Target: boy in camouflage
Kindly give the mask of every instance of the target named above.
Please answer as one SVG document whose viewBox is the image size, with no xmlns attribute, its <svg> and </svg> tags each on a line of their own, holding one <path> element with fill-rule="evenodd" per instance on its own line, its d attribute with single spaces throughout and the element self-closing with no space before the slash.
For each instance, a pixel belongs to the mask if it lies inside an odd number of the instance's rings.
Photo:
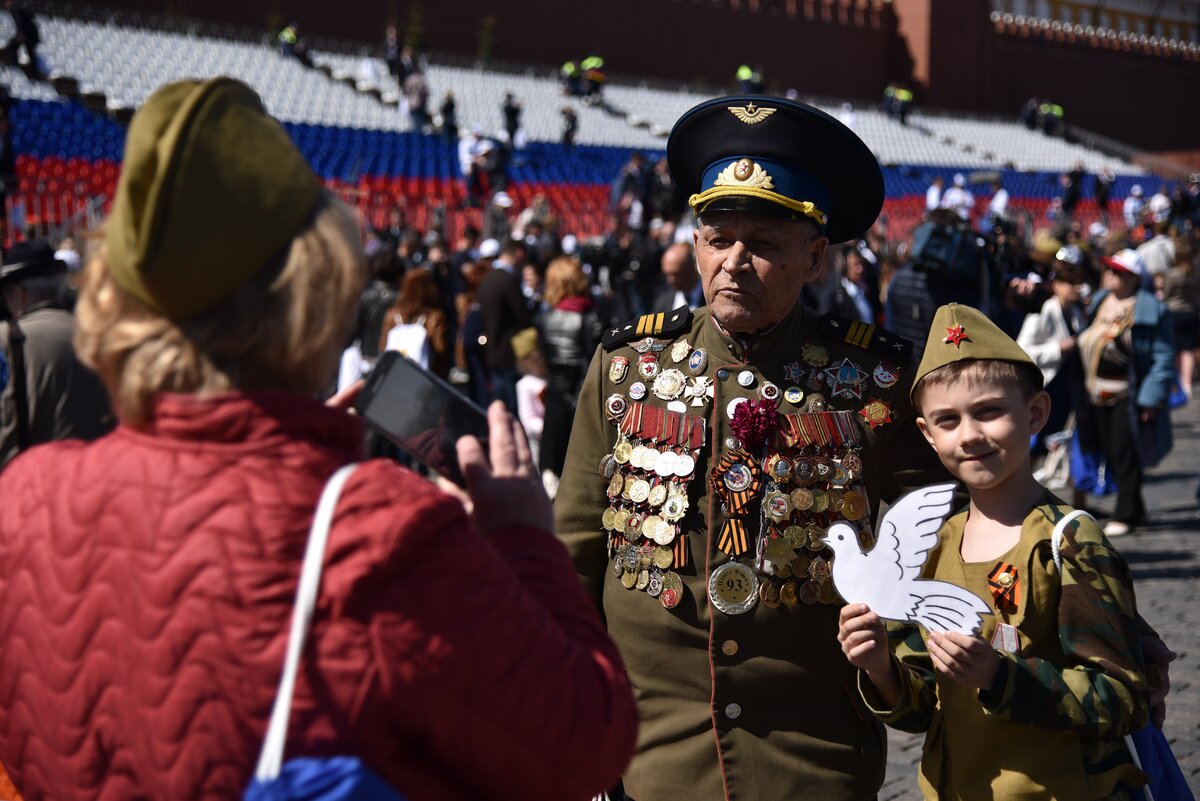
<svg viewBox="0 0 1200 801">
<path fill-rule="evenodd" d="M 951 304 L 938 310 L 912 392 L 921 431 L 947 468 L 969 489 L 970 507 L 947 519 L 939 532 L 939 546 L 929 554 L 921 575 L 966 587 L 987 601 L 994 614 L 985 617 L 980 636 L 925 632 L 907 624 L 887 627 L 865 604 L 850 604 L 841 611 L 839 638 L 848 660 L 859 669 L 859 691 L 870 709 L 888 725 L 910 732 L 927 732 L 918 781 L 926 798 L 991 798 L 1120 799 L 1136 797 L 1146 778 L 1132 761 L 1122 737 L 1146 724 L 1149 712 L 1133 587 L 1127 566 L 1090 517 L 1080 516 L 1066 524 L 1057 561 L 1051 544 L 1055 524 L 1072 510 L 1036 483 L 1030 467 L 1029 440 L 1045 423 L 1050 406 L 1039 372 L 1027 355 L 986 317 L 970 307 Z"/>
</svg>

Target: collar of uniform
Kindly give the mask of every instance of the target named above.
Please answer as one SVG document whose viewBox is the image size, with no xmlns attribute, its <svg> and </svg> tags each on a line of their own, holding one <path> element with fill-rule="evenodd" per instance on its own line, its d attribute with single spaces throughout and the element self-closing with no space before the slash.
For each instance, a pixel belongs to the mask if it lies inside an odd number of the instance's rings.
<svg viewBox="0 0 1200 801">
<path fill-rule="evenodd" d="M 727 334 L 717 324 L 708 311 L 704 310 L 706 324 L 699 330 L 698 345 L 708 351 L 712 363 L 740 364 L 768 360 L 777 353 L 781 359 L 786 348 L 798 349 L 804 324 L 810 319 L 816 319 L 811 311 L 806 315 L 802 306 L 798 301 L 790 313 L 782 320 L 765 332 L 747 337 Z"/>
</svg>

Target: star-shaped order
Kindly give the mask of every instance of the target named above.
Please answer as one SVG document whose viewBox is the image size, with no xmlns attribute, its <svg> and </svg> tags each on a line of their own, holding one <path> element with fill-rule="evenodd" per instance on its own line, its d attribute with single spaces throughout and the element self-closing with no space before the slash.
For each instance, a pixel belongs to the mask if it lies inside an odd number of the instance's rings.
<svg viewBox="0 0 1200 801">
<path fill-rule="evenodd" d="M 971 341 L 969 337 L 966 333 L 963 325 L 960 324 L 952 327 L 947 327 L 947 335 L 943 342 L 946 344 L 953 344 L 957 347 L 960 347 L 962 341 Z"/>
<path fill-rule="evenodd" d="M 783 366 L 785 380 L 795 383 L 799 382 L 802 378 L 805 371 L 797 360 Z"/>
<path fill-rule="evenodd" d="M 834 363 L 826 372 L 828 383 L 835 397 L 861 399 L 862 391 L 862 381 L 868 376 L 860 367 L 848 358 L 844 358 L 839 362 Z"/>
<path fill-rule="evenodd" d="M 715 393 L 714 386 L 711 379 L 706 376 L 698 376 L 691 380 L 685 391 L 685 397 L 691 398 L 691 406 L 703 406 L 705 402 L 713 398 Z"/>
<path fill-rule="evenodd" d="M 869 425 L 872 430 L 881 425 L 892 422 L 891 411 L 891 404 L 872 397 L 870 401 L 859 413 Z"/>
</svg>

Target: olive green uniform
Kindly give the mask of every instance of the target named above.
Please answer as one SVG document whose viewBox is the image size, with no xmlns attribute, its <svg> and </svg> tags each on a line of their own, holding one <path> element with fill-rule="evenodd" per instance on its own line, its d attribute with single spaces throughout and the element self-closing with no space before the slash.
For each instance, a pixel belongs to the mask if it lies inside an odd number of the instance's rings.
<svg viewBox="0 0 1200 801">
<path fill-rule="evenodd" d="M 556 505 L 557 529 L 570 550 L 581 579 L 603 609 L 611 635 L 621 649 L 639 702 L 641 725 L 638 752 L 625 777 L 625 793 L 636 801 L 815 798 L 873 799 L 884 778 L 885 742 L 882 729 L 854 690 L 854 672 L 836 642 L 839 601 L 828 578 L 829 551 L 805 537 L 792 549 L 779 533 L 842 519 L 833 512 L 794 511 L 783 521 L 766 517 L 759 503 L 773 485 L 765 479 L 766 458 L 755 457 L 760 477 L 748 506 L 721 488 L 723 461 L 737 446 L 727 411 L 733 398 L 759 399 L 765 385 L 776 388 L 781 426 L 761 455 L 819 453 L 826 439 L 862 459 L 853 482 L 783 482 L 783 494 L 796 489 L 822 490 L 849 514 L 851 492 L 865 508 L 852 512 L 861 537 L 869 546 L 871 513 L 880 499 L 891 500 L 907 489 L 947 478 L 931 450 L 919 437 L 908 400 L 910 344 L 881 329 L 832 317 L 821 318 L 798 307 L 767 333 L 744 343 L 724 335 L 704 310 L 691 317 L 686 309 L 641 318 L 608 331 L 584 382 Z M 644 517 L 664 515 L 663 506 L 645 503 L 645 486 L 631 496 L 628 486 L 637 475 L 655 483 L 654 470 L 637 470 L 608 458 L 622 440 L 666 451 L 665 440 L 633 436 L 644 417 L 656 423 L 671 402 L 685 404 L 689 431 L 702 418 L 701 442 L 692 441 L 695 464 L 677 537 L 664 549 L 643 538 L 610 531 L 614 507 Z M 707 585 L 713 572 L 733 560 L 747 566 L 770 598 L 737 615 L 716 610 Z M 687 379 L 688 392 L 671 401 L 679 376 L 661 386 L 638 371 L 641 360 L 654 360 L 656 373 L 678 369 Z M 647 572 L 677 576 L 681 586 L 677 606 L 666 608 L 667 592 L 646 582 Z M 749 548 L 734 559 L 722 549 L 730 518 L 739 521 Z M 649 565 L 638 548 L 659 555 L 669 549 L 665 572 Z M 782 431 L 789 430 L 812 447 L 782 447 Z M 769 565 L 758 559 L 758 540 L 771 544 Z M 646 390 L 640 404 L 629 392 L 640 381 Z M 661 350 L 646 349 L 646 334 Z"/>
<path fill-rule="evenodd" d="M 927 732 L 919 782 L 926 798 L 960 799 L 1045 797 L 1066 801 L 1125 799 L 1146 780 L 1132 761 L 1122 736 L 1144 726 L 1148 717 L 1147 685 L 1141 658 L 1132 580 L 1127 566 L 1090 517 L 1079 518 L 1065 525 L 1059 570 L 1054 563 L 1051 541 L 1055 524 L 1071 510 L 1048 493 L 1024 520 L 1019 541 L 1008 553 L 985 563 L 964 563 L 959 555 L 967 511 L 948 518 L 939 532 L 939 545 L 924 564 L 923 577 L 955 583 L 986 599 L 993 613 L 983 618 L 981 636 L 1005 647 L 996 632 L 1001 623 L 1013 627 L 1007 651 L 999 651 L 1002 666 L 993 687 L 979 692 L 934 672 L 920 629 L 907 625 L 892 625 L 889 632 L 901 680 L 901 697 L 894 709 L 885 710 L 868 678 L 859 678 L 863 696 L 885 722 L 904 731 Z"/>
</svg>

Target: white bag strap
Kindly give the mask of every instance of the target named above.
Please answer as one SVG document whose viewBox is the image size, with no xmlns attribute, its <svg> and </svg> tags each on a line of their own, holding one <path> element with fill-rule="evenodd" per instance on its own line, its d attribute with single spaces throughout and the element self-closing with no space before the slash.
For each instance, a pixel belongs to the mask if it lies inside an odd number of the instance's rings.
<svg viewBox="0 0 1200 801">
<path fill-rule="evenodd" d="M 1061 572 L 1062 567 L 1061 552 L 1061 546 L 1066 526 L 1075 520 L 1080 517 L 1087 517 L 1095 522 L 1094 518 L 1086 511 L 1077 509 L 1070 512 L 1060 519 L 1054 528 L 1052 535 L 1052 556 L 1057 569 Z"/>
<path fill-rule="evenodd" d="M 1061 575 L 1062 564 L 1061 555 L 1061 545 L 1066 526 L 1079 517 L 1087 517 L 1095 521 L 1090 514 L 1083 510 L 1073 510 L 1067 514 L 1056 524 L 1052 534 L 1052 553 L 1054 562 Z M 1136 748 L 1131 735 L 1126 735 L 1123 739 L 1134 764 L 1139 770 L 1143 770 Z M 1154 801 L 1149 785 L 1142 788 L 1147 801 Z"/>
<path fill-rule="evenodd" d="M 310 531 L 298 583 L 284 666 L 271 716 L 254 777 L 261 781 L 270 781 L 278 777 L 282 764 L 295 683 L 319 589 L 327 542 L 336 506 L 343 487 L 359 464 L 355 463 L 341 467 L 327 481 L 317 505 Z"/>
</svg>

